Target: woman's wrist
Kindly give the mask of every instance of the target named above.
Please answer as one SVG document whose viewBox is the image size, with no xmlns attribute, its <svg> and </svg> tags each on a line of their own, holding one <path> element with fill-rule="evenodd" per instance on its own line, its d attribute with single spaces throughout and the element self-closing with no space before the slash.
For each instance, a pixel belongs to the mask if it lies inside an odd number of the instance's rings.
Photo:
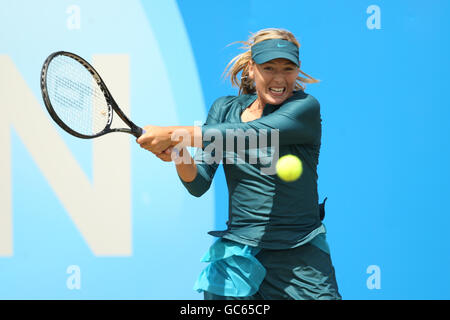
<svg viewBox="0 0 450 320">
<path fill-rule="evenodd" d="M 167 133 L 171 138 L 171 146 L 175 148 L 178 144 L 180 148 L 188 146 L 191 147 L 202 147 L 202 132 L 201 127 L 197 126 L 172 126 L 167 128 Z"/>
</svg>

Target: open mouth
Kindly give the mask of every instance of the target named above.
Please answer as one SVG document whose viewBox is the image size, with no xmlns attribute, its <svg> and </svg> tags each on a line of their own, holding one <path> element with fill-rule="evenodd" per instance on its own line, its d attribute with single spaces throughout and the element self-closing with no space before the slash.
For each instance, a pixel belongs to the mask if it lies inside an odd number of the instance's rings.
<svg viewBox="0 0 450 320">
<path fill-rule="evenodd" d="M 286 90 L 286 88 L 284 87 L 280 88 L 273 87 L 269 88 L 269 90 L 272 94 L 277 95 L 283 95 Z"/>
</svg>

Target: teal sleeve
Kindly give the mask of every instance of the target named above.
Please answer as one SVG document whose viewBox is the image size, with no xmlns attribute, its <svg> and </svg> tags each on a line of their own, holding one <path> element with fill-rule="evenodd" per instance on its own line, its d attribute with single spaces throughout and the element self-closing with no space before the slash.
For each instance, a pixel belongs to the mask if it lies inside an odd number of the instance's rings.
<svg viewBox="0 0 450 320">
<path fill-rule="evenodd" d="M 197 158 L 199 153 L 203 153 L 199 148 L 194 159 L 196 163 L 197 169 L 197 174 L 193 181 L 189 182 L 185 182 L 180 177 L 180 180 L 185 187 L 189 192 L 192 196 L 198 197 L 202 196 L 210 187 L 213 178 L 217 169 L 218 165 L 214 163 L 212 164 L 208 164 L 198 161 Z"/>
<path fill-rule="evenodd" d="M 180 177 L 180 180 L 185 187 L 191 195 L 198 197 L 202 196 L 210 187 L 211 183 L 219 164 L 211 160 L 215 154 L 213 153 L 204 152 L 202 148 L 198 148 L 195 154 L 194 159 L 197 169 L 197 174 L 193 181 L 189 182 L 185 182 Z M 222 100 L 220 97 L 212 106 L 209 111 L 207 119 L 204 125 L 212 125 L 218 123 L 217 116 L 218 118 L 218 108 L 220 107 Z"/>
<path fill-rule="evenodd" d="M 207 132 L 220 132 L 222 136 L 222 143 L 226 146 L 227 130 L 233 130 L 240 129 L 244 131 L 251 129 L 255 130 L 257 135 L 263 132 L 268 135 L 273 129 L 278 130 L 279 136 L 279 145 L 300 144 L 313 144 L 320 143 L 321 131 L 320 104 L 312 95 L 307 95 L 301 99 L 298 99 L 286 102 L 277 110 L 267 115 L 256 120 L 244 123 L 227 123 L 207 124 L 202 126 L 202 136 L 205 137 Z M 204 139 L 204 146 L 206 146 L 211 142 Z"/>
</svg>

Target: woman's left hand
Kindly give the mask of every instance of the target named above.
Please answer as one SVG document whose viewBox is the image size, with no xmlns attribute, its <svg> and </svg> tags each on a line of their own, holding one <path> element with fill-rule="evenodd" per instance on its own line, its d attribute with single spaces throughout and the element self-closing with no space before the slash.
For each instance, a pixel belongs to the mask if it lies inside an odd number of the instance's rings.
<svg viewBox="0 0 450 320">
<path fill-rule="evenodd" d="M 172 132 L 169 127 L 165 127 L 153 126 L 149 125 L 142 128 L 146 131 L 146 132 L 135 141 L 140 144 L 141 148 L 145 149 L 157 155 L 161 154 L 165 150 L 167 150 L 175 142 L 171 140 Z"/>
<path fill-rule="evenodd" d="M 157 155 L 156 156 L 161 160 L 165 162 L 172 162 L 172 155 L 171 155 L 173 148 L 171 147 L 168 149 L 167 149 L 161 153 Z"/>
</svg>

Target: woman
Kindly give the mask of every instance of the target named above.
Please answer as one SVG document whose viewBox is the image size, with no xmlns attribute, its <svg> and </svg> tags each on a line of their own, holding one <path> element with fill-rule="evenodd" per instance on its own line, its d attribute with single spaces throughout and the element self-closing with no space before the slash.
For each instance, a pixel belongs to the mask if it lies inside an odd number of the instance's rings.
<svg viewBox="0 0 450 320">
<path fill-rule="evenodd" d="M 210 232 L 219 238 L 201 260 L 210 263 L 200 275 L 195 285 L 196 290 L 204 292 L 205 299 L 341 299 L 338 289 L 322 222 L 317 189 L 317 167 L 321 141 L 321 127 L 320 106 L 317 100 L 305 92 L 300 82 L 313 83 L 317 81 L 300 70 L 299 44 L 291 32 L 280 29 L 265 29 L 256 33 L 245 43 L 247 51 L 234 58 L 227 67 L 232 84 L 239 87 L 239 95 L 218 98 L 213 104 L 204 125 L 200 127 L 145 127 L 146 133 L 137 140 L 141 147 L 152 152 L 164 161 L 175 160 L 177 172 L 183 184 L 192 195 L 200 196 L 208 190 L 218 166 L 217 158 L 222 160 L 229 190 L 229 217 L 227 230 Z M 303 162 L 303 173 L 299 179 L 289 183 L 281 180 L 273 171 L 268 174 L 262 170 L 275 163 L 278 156 L 289 154 L 297 156 Z M 229 133 L 244 133 L 244 144 L 241 148 L 246 158 L 255 160 L 255 146 L 250 143 L 249 132 L 256 136 L 259 143 L 270 137 L 268 147 L 257 149 L 258 161 L 229 161 L 230 157 L 235 157 L 237 149 L 233 144 L 235 137 Z M 199 147 L 194 160 L 184 146 Z M 309 78 L 299 77 L 300 72 Z"/>
</svg>

